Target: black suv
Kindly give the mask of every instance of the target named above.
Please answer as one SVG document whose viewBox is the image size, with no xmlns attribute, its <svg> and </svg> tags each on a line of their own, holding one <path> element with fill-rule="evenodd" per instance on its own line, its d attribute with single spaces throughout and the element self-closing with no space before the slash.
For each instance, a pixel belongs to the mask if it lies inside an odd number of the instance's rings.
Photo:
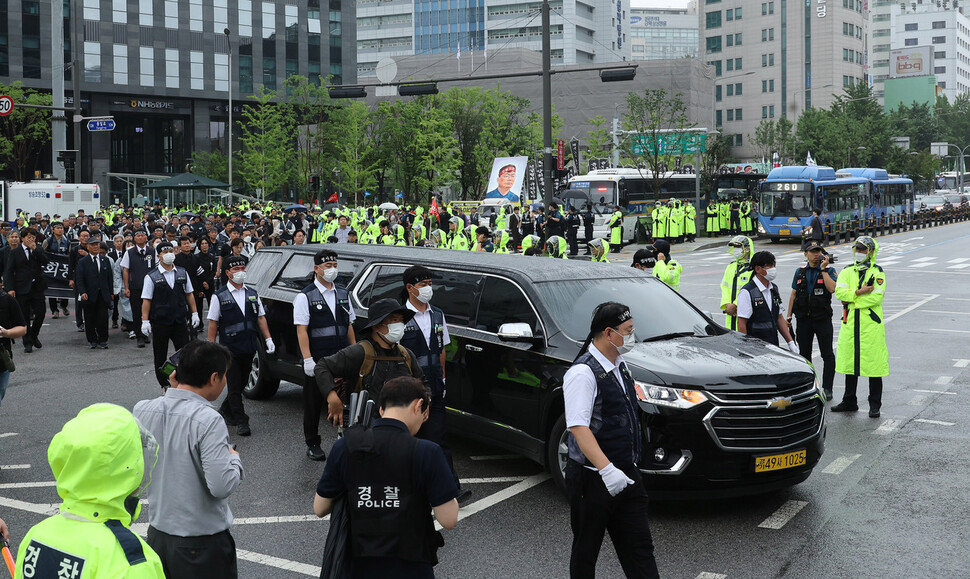
<svg viewBox="0 0 970 579">
<path fill-rule="evenodd" d="M 435 271 L 433 303 L 445 312 L 451 338 L 446 354 L 448 425 L 453 432 L 506 448 L 546 466 L 562 488 L 562 472 L 567 455 L 562 380 L 587 335 L 592 309 L 600 303 L 613 300 L 629 305 L 633 311 L 638 345 L 624 356 L 636 381 L 642 416 L 643 455 L 640 467 L 654 496 L 752 494 L 794 485 L 807 478 L 823 453 L 825 429 L 822 392 L 813 369 L 802 357 L 721 327 L 658 279 L 633 269 L 580 261 L 392 246 L 339 245 L 339 282 L 350 290 L 359 325 L 365 323 L 368 305 L 381 298 L 403 299 L 402 270 L 420 263 Z M 281 379 L 303 383 L 302 361 L 292 320 L 292 299 L 312 279 L 313 255 L 320 245 L 261 248 L 248 265 L 248 283 L 262 295 L 277 353 L 258 353 L 245 394 L 252 399 L 273 397 Z"/>
</svg>

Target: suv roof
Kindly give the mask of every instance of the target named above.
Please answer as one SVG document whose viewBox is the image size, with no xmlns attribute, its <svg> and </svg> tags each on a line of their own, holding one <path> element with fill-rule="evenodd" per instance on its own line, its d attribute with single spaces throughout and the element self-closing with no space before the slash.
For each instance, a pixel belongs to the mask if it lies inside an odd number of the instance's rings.
<svg viewBox="0 0 970 579">
<path fill-rule="evenodd" d="M 614 278 L 627 278 L 640 272 L 631 268 L 624 270 L 602 263 L 586 261 L 531 257 L 517 255 L 399 246 L 377 245 L 342 244 L 327 247 L 336 251 L 339 257 L 379 258 L 390 261 L 397 259 L 407 262 L 419 263 L 428 262 L 436 266 L 453 266 L 466 268 L 472 266 L 477 270 L 493 273 L 504 273 L 513 272 L 533 282 Z M 270 248 L 274 251 L 295 252 L 313 255 L 325 246 L 317 244 L 295 246 L 281 246 Z"/>
</svg>

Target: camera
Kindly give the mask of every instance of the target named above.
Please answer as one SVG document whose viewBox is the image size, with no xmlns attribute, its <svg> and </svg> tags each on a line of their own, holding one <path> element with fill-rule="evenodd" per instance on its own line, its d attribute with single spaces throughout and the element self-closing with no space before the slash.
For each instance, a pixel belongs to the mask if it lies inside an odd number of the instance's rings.
<svg viewBox="0 0 970 579">
<path fill-rule="evenodd" d="M 832 263 L 836 263 L 838 260 L 837 256 L 833 255 L 829 255 L 828 258 L 830 264 Z"/>
</svg>

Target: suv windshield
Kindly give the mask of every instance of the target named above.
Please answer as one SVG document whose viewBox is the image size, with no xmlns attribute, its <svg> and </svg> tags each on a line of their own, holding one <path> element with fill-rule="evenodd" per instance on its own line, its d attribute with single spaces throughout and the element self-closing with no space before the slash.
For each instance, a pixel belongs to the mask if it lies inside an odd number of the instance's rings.
<svg viewBox="0 0 970 579">
<path fill-rule="evenodd" d="M 706 319 L 661 282 L 653 282 L 648 278 L 627 278 L 586 280 L 574 280 L 536 283 L 535 287 L 561 329 L 571 339 L 582 342 L 588 335 L 591 316 L 595 306 L 608 301 L 619 301 L 629 306 L 634 317 L 637 341 L 642 341 L 670 334 L 684 334 L 707 335 L 717 333 Z"/>
</svg>

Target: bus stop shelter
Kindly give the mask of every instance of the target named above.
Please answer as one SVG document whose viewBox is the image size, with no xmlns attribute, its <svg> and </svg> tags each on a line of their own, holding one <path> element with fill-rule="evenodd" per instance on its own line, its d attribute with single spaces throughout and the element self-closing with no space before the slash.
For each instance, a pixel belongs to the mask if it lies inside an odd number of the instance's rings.
<svg viewBox="0 0 970 579">
<path fill-rule="evenodd" d="M 167 191 L 167 206 L 173 206 L 179 203 L 193 204 L 204 203 L 220 203 L 229 197 L 228 189 L 229 184 L 191 173 L 184 173 L 152 183 L 141 188 L 156 192 Z"/>
</svg>

